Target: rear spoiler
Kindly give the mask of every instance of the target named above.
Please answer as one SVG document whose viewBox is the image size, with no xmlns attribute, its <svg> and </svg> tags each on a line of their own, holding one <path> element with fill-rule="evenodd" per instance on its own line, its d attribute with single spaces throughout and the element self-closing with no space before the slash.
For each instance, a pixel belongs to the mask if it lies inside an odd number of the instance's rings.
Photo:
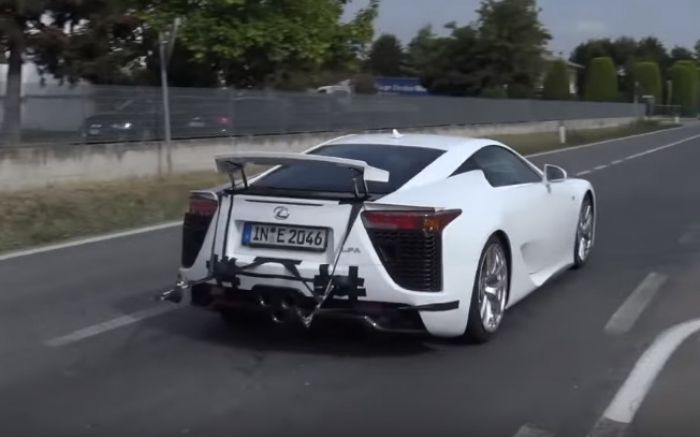
<svg viewBox="0 0 700 437">
<path fill-rule="evenodd" d="M 363 161 L 343 158 L 296 153 L 272 152 L 241 152 L 224 155 L 215 156 L 218 172 L 230 175 L 242 170 L 246 164 L 268 165 L 272 166 L 277 165 L 291 165 L 296 164 L 333 166 L 352 170 L 359 174 L 365 182 L 376 182 L 385 183 L 389 181 L 389 172 L 369 165 Z"/>
</svg>

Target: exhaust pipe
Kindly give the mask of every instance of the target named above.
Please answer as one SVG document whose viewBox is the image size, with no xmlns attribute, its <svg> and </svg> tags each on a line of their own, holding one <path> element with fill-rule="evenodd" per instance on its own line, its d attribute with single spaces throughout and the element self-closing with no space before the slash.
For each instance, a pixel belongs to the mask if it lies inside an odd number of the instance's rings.
<svg viewBox="0 0 700 437">
<path fill-rule="evenodd" d="M 301 317 L 300 312 L 293 298 L 287 295 L 281 295 L 274 293 L 262 294 L 258 299 L 258 303 L 263 310 L 267 311 L 274 323 L 279 324 L 287 324 L 301 321 Z"/>
</svg>

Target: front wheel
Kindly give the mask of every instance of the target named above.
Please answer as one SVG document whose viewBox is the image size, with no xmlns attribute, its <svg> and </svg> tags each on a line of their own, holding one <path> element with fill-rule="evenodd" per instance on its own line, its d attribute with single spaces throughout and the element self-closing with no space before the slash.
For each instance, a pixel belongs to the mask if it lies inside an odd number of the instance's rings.
<svg viewBox="0 0 700 437">
<path fill-rule="evenodd" d="M 467 339 L 477 343 L 483 343 L 489 341 L 500 327 L 504 314 L 508 295 L 510 280 L 510 272 L 504 244 L 501 239 L 494 235 L 487 242 L 482 252 L 472 292 L 468 323 L 465 335 Z"/>
<path fill-rule="evenodd" d="M 576 230 L 574 252 L 574 268 L 580 268 L 587 262 L 592 248 L 594 236 L 594 225 L 595 219 L 593 203 L 590 195 L 587 195 L 582 203 Z"/>
</svg>

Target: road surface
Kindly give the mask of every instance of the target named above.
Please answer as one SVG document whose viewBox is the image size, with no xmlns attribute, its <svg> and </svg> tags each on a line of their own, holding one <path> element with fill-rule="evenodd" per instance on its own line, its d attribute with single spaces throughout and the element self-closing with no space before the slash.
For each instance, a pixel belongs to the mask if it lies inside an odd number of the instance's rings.
<svg viewBox="0 0 700 437">
<path fill-rule="evenodd" d="M 700 338 L 691 334 L 661 371 L 629 424 L 613 422 L 611 429 L 595 425 L 609 422 L 605 412 L 642 355 L 664 329 L 700 317 L 700 212 L 700 124 L 531 158 L 534 162 L 560 164 L 571 174 L 590 179 L 598 192 L 599 214 L 597 245 L 588 266 L 555 279 L 509 311 L 497 339 L 480 347 L 420 337 L 382 336 L 338 325 L 310 335 L 267 329 L 231 329 L 212 313 L 152 302 L 153 293 L 173 283 L 179 258 L 179 231 L 176 227 L 5 259 L 0 262 L 0 436 L 423 436 L 563 436 L 612 435 L 626 429 L 630 436 L 700 435 L 698 404 Z"/>
</svg>

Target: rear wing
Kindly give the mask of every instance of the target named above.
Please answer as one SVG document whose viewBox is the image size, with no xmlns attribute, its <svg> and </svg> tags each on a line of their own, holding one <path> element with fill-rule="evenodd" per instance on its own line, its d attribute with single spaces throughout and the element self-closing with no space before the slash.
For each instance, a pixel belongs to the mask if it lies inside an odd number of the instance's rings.
<svg viewBox="0 0 700 437">
<path fill-rule="evenodd" d="M 330 166 L 349 169 L 355 172 L 357 176 L 360 176 L 364 182 L 376 182 L 385 183 L 389 181 L 389 172 L 369 165 L 363 161 L 343 158 L 295 153 L 273 152 L 241 152 L 217 156 L 216 161 L 218 172 L 231 175 L 238 171 L 242 171 L 246 164 L 252 164 L 273 166 L 278 165 L 292 165 L 296 164 Z"/>
</svg>

